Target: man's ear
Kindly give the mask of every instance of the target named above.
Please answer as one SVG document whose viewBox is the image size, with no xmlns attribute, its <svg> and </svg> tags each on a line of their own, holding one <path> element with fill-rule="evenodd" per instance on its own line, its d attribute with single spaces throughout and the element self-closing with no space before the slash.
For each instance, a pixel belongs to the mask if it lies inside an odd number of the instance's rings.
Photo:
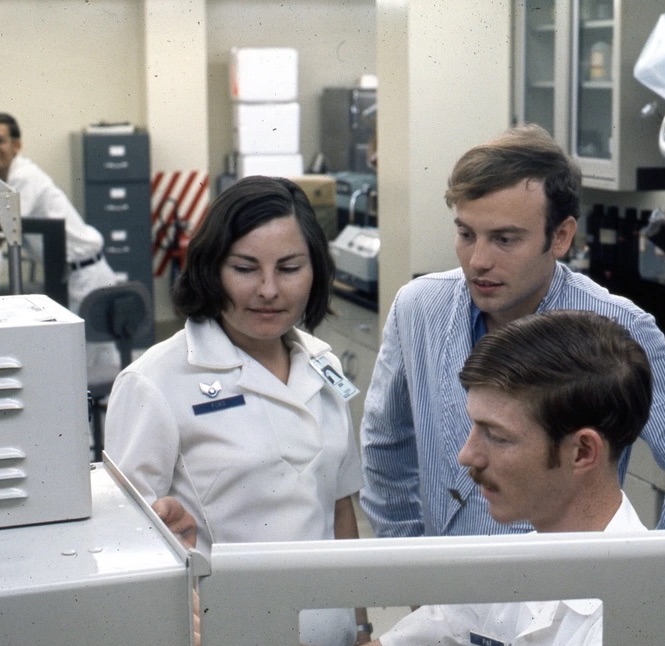
<svg viewBox="0 0 665 646">
<path fill-rule="evenodd" d="M 598 467 L 601 463 L 606 452 L 605 441 L 601 434 L 594 429 L 585 427 L 573 434 L 573 459 L 572 463 L 573 467 L 579 470 L 585 470 Z"/>
<path fill-rule="evenodd" d="M 568 251 L 572 243 L 577 230 L 577 222 L 574 217 L 569 216 L 554 230 L 551 248 L 553 253 L 556 258 L 563 258 Z"/>
</svg>

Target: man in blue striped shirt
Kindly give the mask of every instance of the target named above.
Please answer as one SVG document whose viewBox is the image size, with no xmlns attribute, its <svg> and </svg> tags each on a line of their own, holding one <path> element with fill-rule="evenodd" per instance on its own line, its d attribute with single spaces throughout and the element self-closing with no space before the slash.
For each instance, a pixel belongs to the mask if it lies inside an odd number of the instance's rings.
<svg viewBox="0 0 665 646">
<path fill-rule="evenodd" d="M 469 434 L 471 425 L 466 410 L 466 394 L 456 378 L 474 344 L 487 332 L 530 313 L 555 309 L 591 310 L 616 320 L 644 347 L 653 368 L 654 396 L 650 419 L 642 434 L 660 465 L 665 468 L 665 338 L 652 317 L 623 297 L 615 296 L 582 274 L 572 272 L 559 261 L 566 255 L 575 235 L 580 211 L 581 174 L 577 166 L 542 128 L 533 125 L 514 128 L 489 143 L 473 147 L 459 159 L 450 177 L 445 202 L 455 211 L 456 249 L 461 268 L 419 277 L 401 288 L 394 301 L 384 329 L 383 341 L 367 396 L 361 432 L 365 483 L 360 500 L 377 536 L 466 535 L 530 531 L 529 523 L 499 524 L 490 517 L 486 502 L 456 459 Z M 619 466 L 623 482 L 629 454 L 626 450 Z M 665 527 L 662 516 L 658 527 Z"/>
</svg>

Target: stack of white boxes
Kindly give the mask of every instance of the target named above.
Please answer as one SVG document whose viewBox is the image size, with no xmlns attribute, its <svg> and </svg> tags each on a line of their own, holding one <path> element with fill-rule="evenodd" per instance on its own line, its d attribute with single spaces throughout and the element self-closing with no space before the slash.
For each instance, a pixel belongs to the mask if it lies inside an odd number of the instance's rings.
<svg viewBox="0 0 665 646">
<path fill-rule="evenodd" d="M 298 52 L 291 48 L 231 48 L 230 90 L 233 103 L 233 127 L 237 177 L 241 178 L 251 175 L 288 176 L 303 175 L 303 160 L 300 151 L 300 106 L 298 102 Z"/>
</svg>

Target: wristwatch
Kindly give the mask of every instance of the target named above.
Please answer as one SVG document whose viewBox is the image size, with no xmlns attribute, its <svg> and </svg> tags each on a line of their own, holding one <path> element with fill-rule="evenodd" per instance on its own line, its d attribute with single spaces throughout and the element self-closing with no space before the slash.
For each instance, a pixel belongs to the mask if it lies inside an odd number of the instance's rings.
<svg viewBox="0 0 665 646">
<path fill-rule="evenodd" d="M 357 633 L 366 633 L 371 635 L 373 632 L 373 627 L 372 623 L 360 623 L 362 624 L 357 624 Z"/>
</svg>

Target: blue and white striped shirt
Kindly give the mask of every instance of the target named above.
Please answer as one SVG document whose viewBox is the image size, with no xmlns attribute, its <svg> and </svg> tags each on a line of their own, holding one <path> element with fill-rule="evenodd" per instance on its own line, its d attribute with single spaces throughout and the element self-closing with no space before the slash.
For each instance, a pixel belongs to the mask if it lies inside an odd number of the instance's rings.
<svg viewBox="0 0 665 646">
<path fill-rule="evenodd" d="M 365 485 L 361 492 L 361 504 L 377 536 L 468 535 L 508 533 L 532 530 L 528 524 L 502 525 L 490 518 L 485 501 L 457 458 L 470 430 L 470 422 L 466 412 L 466 394 L 457 377 L 472 347 L 471 298 L 460 268 L 446 272 L 425 275 L 411 281 L 398 292 L 385 325 L 382 343 L 365 403 L 361 437 Z M 665 337 L 656 325 L 654 318 L 627 299 L 612 294 L 586 277 L 558 263 L 548 292 L 537 310 L 568 309 L 590 310 L 612 318 L 626 327 L 648 354 L 654 375 L 654 398 L 649 421 L 642 434 L 661 467 L 665 469 Z M 659 527 L 665 526 L 665 518 L 661 517 Z"/>
</svg>

